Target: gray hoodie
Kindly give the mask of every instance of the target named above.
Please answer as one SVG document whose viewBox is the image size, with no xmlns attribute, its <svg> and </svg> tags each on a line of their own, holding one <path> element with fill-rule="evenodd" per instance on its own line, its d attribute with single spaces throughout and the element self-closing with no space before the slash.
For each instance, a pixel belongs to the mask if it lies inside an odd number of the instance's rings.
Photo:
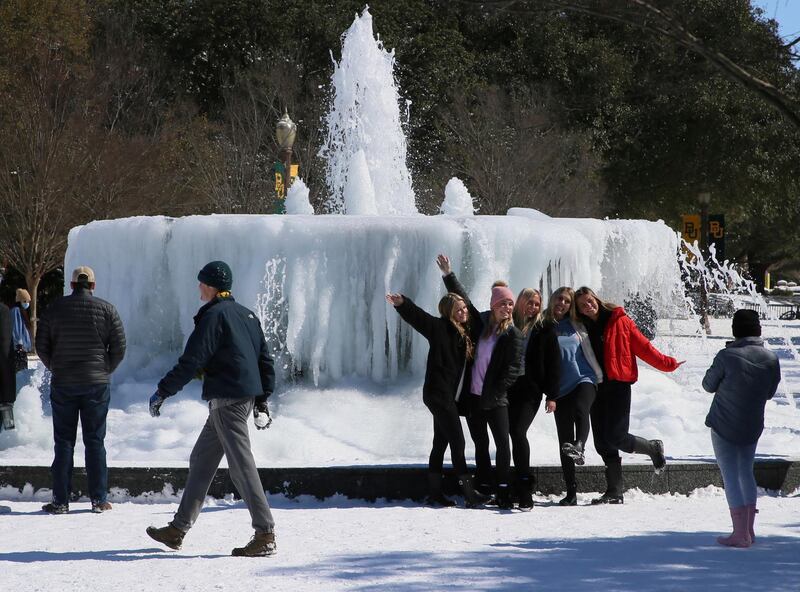
<svg viewBox="0 0 800 592">
<path fill-rule="evenodd" d="M 744 337 L 727 343 L 725 349 L 718 352 L 711 366 L 706 373 L 701 385 L 705 390 L 715 394 L 705 424 L 710 427 L 725 440 L 738 445 L 747 445 L 757 442 L 763 430 L 764 424 L 764 410 L 766 401 L 772 398 L 776 391 L 781 378 L 778 358 L 775 353 L 765 348 L 761 337 Z"/>
</svg>

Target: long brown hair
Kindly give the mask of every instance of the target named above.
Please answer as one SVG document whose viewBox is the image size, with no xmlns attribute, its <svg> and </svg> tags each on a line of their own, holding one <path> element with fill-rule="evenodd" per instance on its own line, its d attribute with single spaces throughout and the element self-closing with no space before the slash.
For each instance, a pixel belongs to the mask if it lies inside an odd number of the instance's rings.
<svg viewBox="0 0 800 592">
<path fill-rule="evenodd" d="M 595 299 L 599 308 L 602 308 L 611 311 L 619 307 L 619 306 L 613 303 L 602 300 L 590 287 L 583 286 L 574 292 L 574 296 L 571 308 L 570 309 L 570 315 L 573 320 L 582 322 L 584 320 L 589 318 L 578 311 L 577 304 L 577 298 L 581 296 L 589 296 Z"/>
<path fill-rule="evenodd" d="M 575 292 L 571 287 L 563 286 L 556 289 L 551 295 L 549 299 L 547 308 L 543 314 L 543 322 L 556 323 L 559 321 L 554 317 L 554 313 L 553 311 L 556 299 L 560 294 L 567 294 L 570 298 L 570 311 L 566 314 L 571 314 L 571 312 L 574 307 L 575 299 Z"/>
<path fill-rule="evenodd" d="M 542 312 L 541 308 L 542 298 L 540 291 L 532 288 L 524 288 L 519 292 L 513 312 L 513 321 L 517 328 L 525 335 L 529 333 L 533 327 L 537 326 L 541 322 L 542 316 Z M 532 320 L 525 318 L 524 309 L 527 303 L 537 295 L 540 300 L 540 310 Z"/>
<path fill-rule="evenodd" d="M 455 316 L 456 305 L 463 302 L 466 306 L 466 301 L 460 296 L 454 293 L 448 293 L 440 299 L 438 306 L 438 310 L 441 316 L 449 320 L 456 329 L 464 341 L 466 348 L 466 354 L 467 360 L 472 360 L 474 355 L 474 346 L 469 335 L 469 321 L 463 324 L 456 321 Z"/>
</svg>

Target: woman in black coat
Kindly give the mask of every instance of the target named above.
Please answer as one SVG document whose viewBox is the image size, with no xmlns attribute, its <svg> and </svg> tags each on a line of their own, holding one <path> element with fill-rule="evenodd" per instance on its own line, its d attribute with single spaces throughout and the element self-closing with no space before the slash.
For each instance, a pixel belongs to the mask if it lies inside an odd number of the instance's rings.
<svg viewBox="0 0 800 592">
<path fill-rule="evenodd" d="M 465 442 L 457 404 L 468 363 L 474 353 L 474 347 L 469 330 L 469 311 L 464 299 L 455 294 L 448 294 L 441 299 L 438 307 L 441 317 L 435 317 L 416 306 L 410 299 L 400 294 L 389 293 L 386 298 L 403 319 L 428 340 L 430 346 L 423 389 L 423 401 L 433 416 L 434 437 L 428 465 L 429 501 L 432 505 L 451 506 L 455 504 L 442 493 L 443 462 L 445 450 L 450 447 L 452 463 L 468 507 L 477 507 L 486 500 L 473 490 L 472 479 L 468 472 L 465 457 Z"/>
<path fill-rule="evenodd" d="M 525 510 L 533 508 L 532 492 L 535 484 L 530 469 L 530 448 L 527 433 L 538 411 L 544 393 L 550 401 L 557 397 L 560 365 L 560 349 L 552 324 L 543 324 L 541 292 L 531 288 L 524 288 L 518 295 L 513 315 L 514 323 L 523 335 L 523 358 L 524 364 L 521 375 L 508 391 L 509 404 L 508 409 L 512 455 L 516 475 L 516 490 L 519 509 Z"/>
<path fill-rule="evenodd" d="M 468 399 L 468 425 L 475 447 L 477 471 L 476 479 L 480 490 L 481 486 L 491 488 L 491 463 L 488 430 L 491 429 L 496 449 L 496 456 L 497 504 L 502 509 L 509 509 L 513 506 L 511 498 L 509 484 L 511 453 L 509 441 L 508 389 L 520 375 L 522 335 L 512 322 L 514 297 L 505 282 L 496 282 L 492 289 L 490 310 L 479 314 L 467 296 L 464 288 L 451 270 L 449 259 L 443 255 L 438 255 L 437 262 L 443 274 L 443 280 L 449 292 L 457 294 L 464 299 L 470 311 L 471 325 L 471 337 L 475 346 L 475 355 L 465 376 L 461 394 Z"/>
</svg>

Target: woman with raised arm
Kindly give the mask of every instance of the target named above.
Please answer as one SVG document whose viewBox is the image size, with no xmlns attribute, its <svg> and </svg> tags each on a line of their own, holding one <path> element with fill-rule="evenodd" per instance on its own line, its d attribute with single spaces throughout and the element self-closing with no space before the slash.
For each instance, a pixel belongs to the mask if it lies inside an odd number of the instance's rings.
<svg viewBox="0 0 800 592">
<path fill-rule="evenodd" d="M 557 396 L 560 370 L 560 351 L 556 335 L 551 324 L 544 325 L 542 311 L 542 299 L 540 291 L 530 288 L 524 288 L 518 295 L 513 314 L 514 323 L 523 335 L 522 358 L 524 364 L 521 375 L 508 391 L 509 405 L 508 409 L 513 460 L 516 480 L 516 491 L 519 510 L 530 510 L 533 506 L 532 492 L 535 485 L 530 469 L 530 448 L 527 433 L 537 413 L 544 393 L 549 400 Z"/>
<path fill-rule="evenodd" d="M 574 291 L 568 287 L 560 287 L 551 296 L 544 317 L 545 326 L 552 326 L 557 337 L 560 354 L 560 373 L 557 395 L 546 403 L 548 413 L 554 412 L 558 438 L 561 464 L 566 488 L 566 496 L 559 501 L 560 506 L 577 506 L 577 486 L 575 465 L 584 465 L 583 449 L 590 430 L 590 411 L 596 396 L 596 385 L 603 380 L 603 374 L 597 361 L 585 327 L 569 314 L 574 302 Z"/>
<path fill-rule="evenodd" d="M 666 466 L 663 442 L 656 439 L 648 440 L 629 433 L 631 394 L 631 386 L 638 378 L 637 357 L 663 372 L 672 372 L 685 362 L 660 353 L 641 332 L 620 306 L 601 300 L 594 291 L 587 287 L 580 287 L 575 294 L 575 315 L 586 323 L 591 340 L 605 376 L 592 411 L 592 426 L 595 448 L 604 460 L 607 486 L 605 494 L 591 501 L 592 504 L 621 504 L 624 500 L 623 496 L 624 488 L 619 451 L 649 455 L 657 474 Z"/>
<path fill-rule="evenodd" d="M 470 311 L 472 340 L 476 345 L 475 355 L 465 376 L 462 392 L 467 399 L 469 408 L 467 422 L 476 449 L 477 483 L 491 489 L 491 464 L 488 429 L 491 429 L 496 449 L 496 477 L 497 481 L 496 500 L 501 509 L 513 508 L 509 485 L 511 452 L 509 441 L 508 390 L 520 374 L 522 334 L 513 324 L 514 295 L 504 282 L 496 282 L 492 289 L 489 312 L 479 313 L 468 298 L 464 289 L 452 271 L 448 257 L 439 254 L 437 261 L 448 291 L 461 296 L 465 301 Z"/>
<path fill-rule="evenodd" d="M 423 389 L 423 401 L 433 416 L 433 442 L 428 464 L 429 504 L 439 506 L 453 506 L 453 502 L 444 495 L 442 489 L 443 461 L 446 448 L 450 447 L 452 463 L 468 507 L 479 507 L 486 499 L 474 491 L 465 458 L 465 441 L 457 405 L 461 387 L 469 362 L 474 357 L 474 345 L 470 335 L 470 323 L 468 307 L 463 299 L 455 294 L 447 294 L 439 301 L 438 309 L 441 317 L 435 317 L 416 306 L 408 297 L 390 292 L 386 298 L 404 320 L 429 341 L 430 346 Z"/>
</svg>

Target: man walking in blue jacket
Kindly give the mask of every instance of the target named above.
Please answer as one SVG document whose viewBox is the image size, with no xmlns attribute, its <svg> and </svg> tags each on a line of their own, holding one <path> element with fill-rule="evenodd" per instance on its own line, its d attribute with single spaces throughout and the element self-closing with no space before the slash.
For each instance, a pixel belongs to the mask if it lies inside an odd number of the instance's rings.
<svg viewBox="0 0 800 592">
<path fill-rule="evenodd" d="M 180 549 L 184 536 L 196 521 L 223 454 L 227 460 L 232 481 L 245 502 L 250 513 L 255 534 L 248 544 L 232 551 L 233 556 L 264 556 L 273 554 L 276 549 L 273 519 L 251 450 L 247 420 L 252 413 L 258 430 L 269 426 L 267 399 L 273 391 L 275 379 L 273 361 L 269 354 L 260 322 L 253 312 L 235 302 L 231 294 L 232 274 L 230 267 L 224 261 L 212 261 L 198 273 L 200 296 L 205 303 L 194 318 L 195 327 L 177 364 L 159 383 L 157 391 L 150 399 L 150 413 L 155 417 L 160 416 L 160 408 L 165 399 L 175 394 L 200 372 L 204 378 L 202 397 L 209 405 L 209 416 L 191 453 L 189 473 L 180 505 L 171 523 L 162 528 L 148 527 L 147 535 L 173 549 Z"/>
</svg>

